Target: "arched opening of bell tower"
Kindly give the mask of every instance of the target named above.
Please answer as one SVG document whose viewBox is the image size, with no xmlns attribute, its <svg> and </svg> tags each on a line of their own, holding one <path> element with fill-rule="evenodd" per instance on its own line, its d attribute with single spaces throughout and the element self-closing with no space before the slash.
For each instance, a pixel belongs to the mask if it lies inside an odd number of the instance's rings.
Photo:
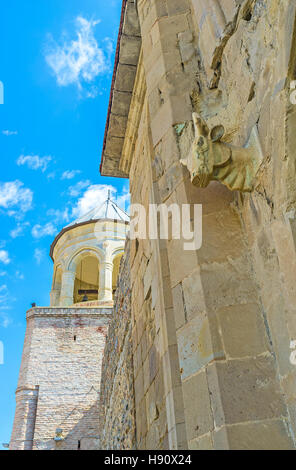
<svg viewBox="0 0 296 470">
<path fill-rule="evenodd" d="M 92 255 L 88 255 L 79 260 L 76 267 L 75 279 L 74 286 L 74 304 L 86 301 L 91 301 L 98 300 L 99 282 L 99 261 L 96 256 Z"/>
</svg>

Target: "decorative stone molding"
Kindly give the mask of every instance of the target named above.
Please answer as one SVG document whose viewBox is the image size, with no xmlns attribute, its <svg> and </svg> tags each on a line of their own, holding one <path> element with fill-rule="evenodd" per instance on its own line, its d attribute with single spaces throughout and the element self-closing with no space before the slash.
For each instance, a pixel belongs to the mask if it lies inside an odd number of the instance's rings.
<svg viewBox="0 0 296 470">
<path fill-rule="evenodd" d="M 98 305 L 93 305 L 89 308 L 86 303 L 82 305 L 77 303 L 75 306 L 61 307 L 35 307 L 28 310 L 26 316 L 27 320 L 31 318 L 44 317 L 42 318 L 57 317 L 80 317 L 93 318 L 102 317 L 102 321 L 104 321 L 112 315 L 112 311 L 113 305 L 100 303 L 98 301 Z"/>
<path fill-rule="evenodd" d="M 206 123 L 197 113 L 193 113 L 193 120 L 195 131 L 195 137 L 191 149 L 187 158 L 181 160 L 182 165 L 187 167 L 191 175 L 191 180 L 194 185 L 203 188 L 207 187 L 211 180 L 215 180 L 219 181 L 232 191 L 237 190 L 244 192 L 251 192 L 254 188 L 257 173 L 262 162 L 262 154 L 257 128 L 253 128 L 250 138 L 245 147 L 237 147 L 220 141 L 224 134 L 224 128 L 222 125 L 216 126 L 210 131 Z"/>
<path fill-rule="evenodd" d="M 139 56 L 141 48 L 141 34 L 139 20 L 135 0 L 124 0 L 122 6 L 122 11 L 115 60 L 115 63 L 110 96 L 108 114 L 105 131 L 100 172 L 104 176 L 128 177 L 128 175 L 120 163 L 126 129 L 136 75 Z"/>
<path fill-rule="evenodd" d="M 74 284 L 75 280 L 75 271 L 64 271 L 62 275 L 62 282 L 61 291 L 60 302 L 60 306 L 71 306 L 73 303 Z"/>
</svg>

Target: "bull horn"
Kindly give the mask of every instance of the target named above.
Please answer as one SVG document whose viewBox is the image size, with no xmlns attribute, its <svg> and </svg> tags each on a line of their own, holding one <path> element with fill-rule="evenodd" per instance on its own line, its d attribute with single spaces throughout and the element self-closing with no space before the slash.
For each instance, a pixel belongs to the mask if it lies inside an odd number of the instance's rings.
<svg viewBox="0 0 296 470">
<path fill-rule="evenodd" d="M 197 113 L 194 113 L 192 114 L 196 137 L 198 137 L 201 135 L 205 137 L 207 137 L 209 133 L 209 129 L 206 123 Z"/>
<path fill-rule="evenodd" d="M 215 142 L 219 141 L 223 136 L 225 132 L 224 126 L 222 125 L 216 125 L 211 131 L 210 136 L 212 141 Z"/>
</svg>

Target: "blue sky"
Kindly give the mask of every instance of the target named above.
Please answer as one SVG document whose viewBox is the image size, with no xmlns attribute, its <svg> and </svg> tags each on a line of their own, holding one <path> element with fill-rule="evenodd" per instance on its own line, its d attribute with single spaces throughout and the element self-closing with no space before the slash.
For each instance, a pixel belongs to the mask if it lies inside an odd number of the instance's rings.
<svg viewBox="0 0 296 470">
<path fill-rule="evenodd" d="M 4 85 L 4 104 L 0 106 L 0 156 L 1 160 L 0 181 L 0 340 L 4 346 L 4 364 L 0 365 L 0 443 L 9 442 L 12 427 L 15 405 L 14 393 L 16 388 L 26 325 L 25 314 L 33 301 L 42 306 L 48 305 L 52 279 L 52 262 L 49 257 L 49 247 L 59 230 L 105 197 L 109 186 L 122 208 L 127 201 L 128 181 L 123 179 L 102 178 L 99 174 L 99 164 L 102 146 L 122 0 L 25 0 L 12 0 L 1 4 L 0 27 L 0 80 Z"/>
</svg>

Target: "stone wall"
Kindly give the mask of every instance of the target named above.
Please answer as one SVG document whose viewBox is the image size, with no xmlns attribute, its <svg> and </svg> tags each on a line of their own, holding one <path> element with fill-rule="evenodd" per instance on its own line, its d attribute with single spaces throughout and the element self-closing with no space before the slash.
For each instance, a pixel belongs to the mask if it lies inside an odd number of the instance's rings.
<svg viewBox="0 0 296 470">
<path fill-rule="evenodd" d="M 111 309 L 105 308 L 33 308 L 27 312 L 27 326 L 21 367 L 16 395 L 16 412 L 10 446 L 10 450 L 61 450 L 94 449 L 99 448 L 99 395 L 102 357 Z M 57 428 L 62 429 L 62 439 L 59 443 L 54 440 Z"/>
<path fill-rule="evenodd" d="M 138 0 L 137 5 L 142 41 L 142 46 L 130 109 L 120 165 L 129 172 L 132 203 L 148 204 L 203 204 L 203 243 L 200 250 L 184 251 L 184 239 L 152 240 L 132 239 L 130 259 L 131 272 L 132 332 L 136 415 L 136 444 L 138 448 L 203 449 L 287 449 L 295 448 L 295 368 L 290 361 L 290 343 L 295 337 L 295 292 L 294 285 L 296 260 L 295 241 L 295 140 L 293 136 L 295 111 L 289 102 L 289 80 L 295 79 L 295 59 L 292 52 L 296 5 L 292 2 L 275 0 Z M 205 188 L 193 186 L 188 171 L 179 161 L 187 158 L 194 137 L 192 112 L 197 112 L 211 129 L 216 126 L 224 127 L 222 142 L 242 147 L 246 144 L 253 128 L 257 128 L 263 155 L 263 161 L 252 193 L 233 192 L 220 182 L 213 181 Z"/>
<path fill-rule="evenodd" d="M 121 261 L 119 274 L 114 302 L 113 316 L 109 326 L 102 368 L 102 375 L 100 399 L 100 406 L 101 424 L 100 428 L 101 446 L 102 449 L 120 450 L 135 449 L 135 416 L 134 399 L 133 368 L 131 334 L 130 269 L 129 265 L 130 251 L 130 244 L 128 240 L 125 249 L 125 254 Z"/>
<path fill-rule="evenodd" d="M 263 403 L 255 391 L 250 395 L 249 410 L 254 410 L 254 415 L 274 419 L 270 426 L 269 447 L 284 445 L 283 437 L 286 431 L 295 444 L 296 388 L 296 370 L 290 361 L 290 344 L 295 336 L 295 291 L 290 280 L 295 278 L 296 255 L 293 229 L 295 214 L 295 150 L 291 146 L 291 130 L 295 128 L 295 109 L 289 101 L 290 82 L 296 74 L 291 66 L 295 61 L 295 46 L 292 42 L 295 28 L 295 3 L 276 0 L 267 1 L 261 0 L 238 1 L 204 2 L 192 0 L 199 35 L 198 42 L 199 55 L 203 65 L 199 74 L 199 96 L 195 104 L 196 110 L 205 117 L 210 128 L 218 124 L 223 124 L 225 131 L 224 140 L 240 146 L 245 144 L 253 128 L 257 128 L 263 153 L 263 160 L 253 193 L 235 194 L 233 206 L 240 218 L 244 241 L 249 254 L 251 275 L 256 285 L 258 313 L 265 325 L 265 336 L 269 342 L 267 359 L 273 368 L 272 375 L 279 385 L 277 393 L 282 395 L 285 406 L 282 411 L 269 415 L 261 405 L 260 413 L 255 411 L 257 403 Z M 255 357 L 255 341 L 258 355 L 259 339 L 262 345 L 263 334 L 251 323 L 255 320 L 253 308 L 245 306 L 241 309 L 227 307 L 218 314 L 218 321 L 227 320 L 227 328 L 221 323 L 223 341 L 230 357 Z M 239 446 L 239 434 L 244 438 L 247 427 L 235 424 L 236 418 L 232 416 L 229 420 L 228 439 L 233 446 Z M 250 434 L 256 435 L 263 423 L 248 424 Z M 266 441 L 258 439 L 258 447 L 267 445 Z M 239 397 L 240 391 L 233 386 L 233 393 Z M 258 369 L 260 359 L 252 359 Z M 225 240 L 225 244 L 230 245 L 232 240 Z M 256 295 L 250 295 L 253 304 Z"/>
</svg>

